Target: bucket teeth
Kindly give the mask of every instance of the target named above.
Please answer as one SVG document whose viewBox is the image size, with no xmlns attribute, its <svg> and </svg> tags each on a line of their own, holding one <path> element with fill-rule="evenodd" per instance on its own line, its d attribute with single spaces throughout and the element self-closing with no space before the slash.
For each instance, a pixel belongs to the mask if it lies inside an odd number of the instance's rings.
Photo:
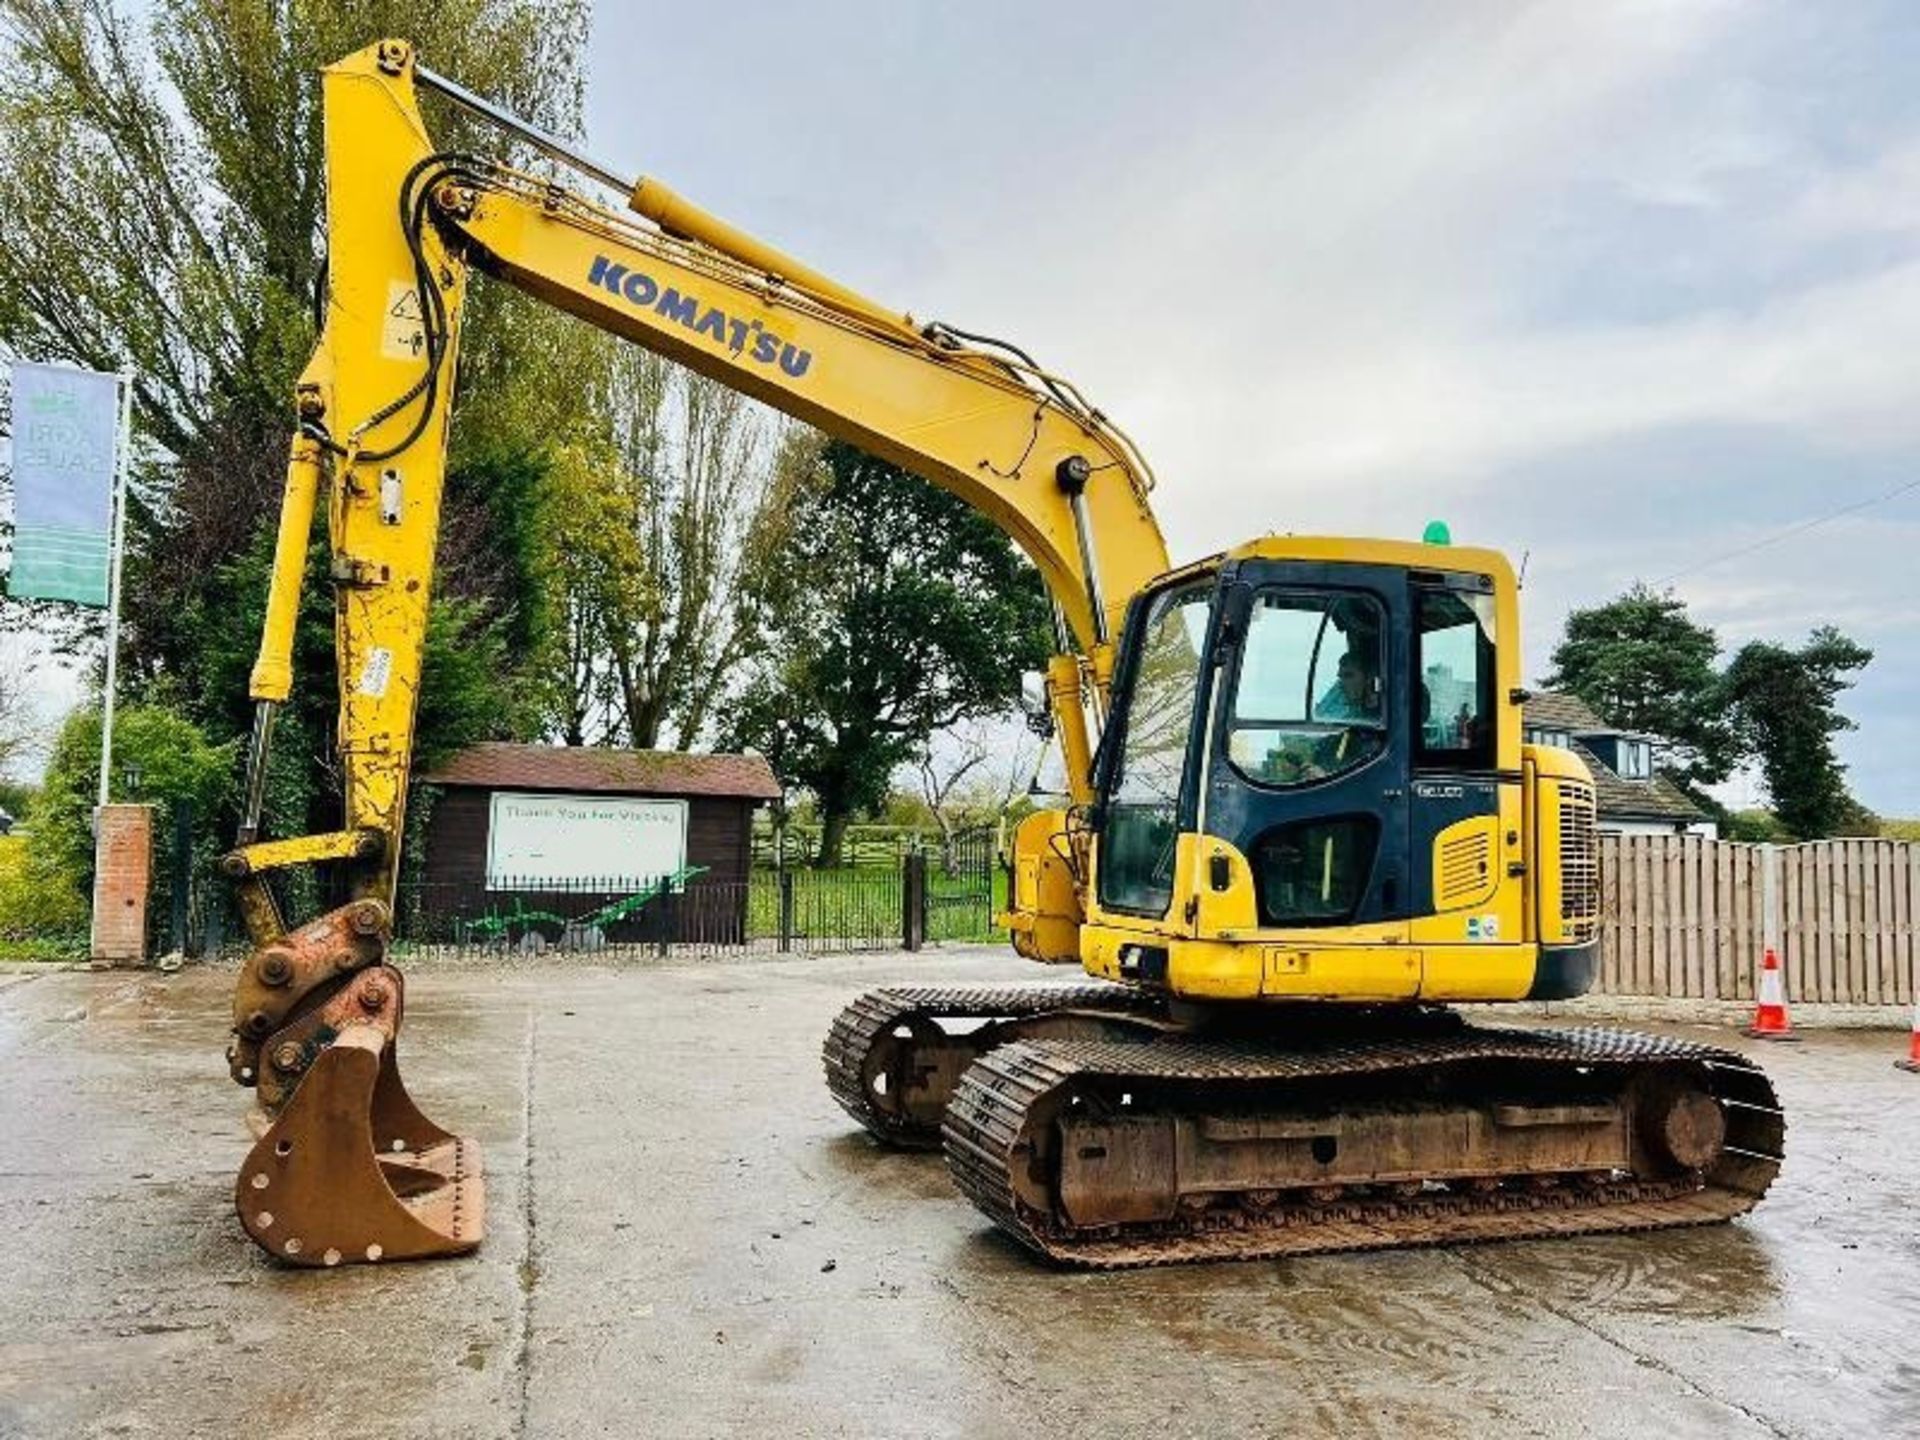
<svg viewBox="0 0 1920 1440">
<path fill-rule="evenodd" d="M 236 1207 L 244 1229 L 262 1248 L 286 1263 L 316 1267 L 459 1254 L 476 1249 L 484 1234 L 484 1190 L 479 1146 L 428 1121 L 409 1096 L 398 1072 L 396 1041 L 402 1006 L 402 977 L 388 966 L 365 968 L 329 1000 L 266 1040 L 254 1144 L 235 1184 Z"/>
</svg>

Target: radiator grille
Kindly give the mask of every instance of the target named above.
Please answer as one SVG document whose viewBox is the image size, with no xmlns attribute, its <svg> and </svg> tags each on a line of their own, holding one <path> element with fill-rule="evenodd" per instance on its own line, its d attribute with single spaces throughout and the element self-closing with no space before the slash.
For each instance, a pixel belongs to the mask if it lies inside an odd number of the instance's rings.
<svg viewBox="0 0 1920 1440">
<path fill-rule="evenodd" d="M 1592 939 L 1597 932 L 1600 906 L 1599 853 L 1594 792 L 1591 786 L 1578 782 L 1558 781 L 1560 824 L 1559 838 L 1562 882 L 1561 915 L 1570 939 L 1580 944 Z"/>
<path fill-rule="evenodd" d="M 1482 829 L 1446 842 L 1440 847 L 1437 907 L 1444 910 L 1480 901 L 1491 891 L 1492 832 Z"/>
</svg>

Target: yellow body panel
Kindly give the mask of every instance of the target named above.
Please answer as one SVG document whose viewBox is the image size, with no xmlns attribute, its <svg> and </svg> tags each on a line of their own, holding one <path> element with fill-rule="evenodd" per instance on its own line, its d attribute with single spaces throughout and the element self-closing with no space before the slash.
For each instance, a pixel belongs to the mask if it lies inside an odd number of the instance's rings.
<svg viewBox="0 0 1920 1440">
<path fill-rule="evenodd" d="M 1587 856 L 1587 872 L 1577 880 L 1570 874 L 1566 843 L 1570 835 L 1584 834 L 1587 848 L 1592 848 L 1594 809 L 1592 778 L 1584 763 L 1573 752 L 1555 747 L 1528 747 L 1526 754 L 1533 808 L 1528 830 L 1535 838 L 1536 859 L 1533 865 L 1532 899 L 1540 943 L 1564 947 L 1591 942 L 1598 931 L 1597 855 Z M 1567 893 L 1578 888 L 1587 894 L 1583 918 L 1568 915 Z"/>
<path fill-rule="evenodd" d="M 1435 910 L 1442 913 L 1482 905 L 1496 893 L 1504 866 L 1500 842 L 1500 818 L 1494 815 L 1468 818 L 1444 829 L 1436 838 L 1429 865 Z"/>
<path fill-rule="evenodd" d="M 994 918 L 1009 933 L 1015 948 L 1023 957 L 1046 963 L 1076 963 L 1079 959 L 1080 899 L 1074 872 L 1078 863 L 1067 811 L 1053 809 L 1038 811 L 1022 820 L 1015 830 L 1012 843 L 1012 873 L 1008 912 Z"/>
<path fill-rule="evenodd" d="M 1434 1001 L 1502 1002 L 1525 999 L 1533 982 L 1540 952 L 1536 944 L 1502 942 L 1448 945 L 1422 945 L 1424 962 L 1421 998 Z"/>
</svg>

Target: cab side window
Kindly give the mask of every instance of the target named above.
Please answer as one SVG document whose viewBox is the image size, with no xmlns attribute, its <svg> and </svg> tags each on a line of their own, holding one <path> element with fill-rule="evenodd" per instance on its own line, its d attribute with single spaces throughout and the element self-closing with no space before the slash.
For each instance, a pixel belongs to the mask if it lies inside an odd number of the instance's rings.
<svg viewBox="0 0 1920 1440">
<path fill-rule="evenodd" d="M 1437 586 L 1415 586 L 1415 611 L 1417 624 L 1415 714 L 1416 741 L 1415 760 L 1420 769 L 1489 770 L 1495 767 L 1495 631 L 1494 599 L 1491 593 Z"/>
</svg>

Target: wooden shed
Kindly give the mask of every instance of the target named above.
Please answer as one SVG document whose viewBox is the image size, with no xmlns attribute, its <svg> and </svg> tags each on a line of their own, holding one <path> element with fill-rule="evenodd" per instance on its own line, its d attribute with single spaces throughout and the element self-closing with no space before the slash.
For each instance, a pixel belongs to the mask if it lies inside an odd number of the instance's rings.
<svg viewBox="0 0 1920 1440">
<path fill-rule="evenodd" d="M 681 907 L 687 916 L 703 915 L 702 929 L 711 929 L 718 910 L 745 916 L 753 808 L 779 797 L 780 789 L 765 759 L 753 755 L 689 753 L 488 742 L 468 748 L 419 778 L 433 789 L 425 831 L 421 891 L 433 910 L 477 912 L 503 896 L 573 914 L 563 898 L 619 897 L 670 881 L 702 902 Z"/>
</svg>

